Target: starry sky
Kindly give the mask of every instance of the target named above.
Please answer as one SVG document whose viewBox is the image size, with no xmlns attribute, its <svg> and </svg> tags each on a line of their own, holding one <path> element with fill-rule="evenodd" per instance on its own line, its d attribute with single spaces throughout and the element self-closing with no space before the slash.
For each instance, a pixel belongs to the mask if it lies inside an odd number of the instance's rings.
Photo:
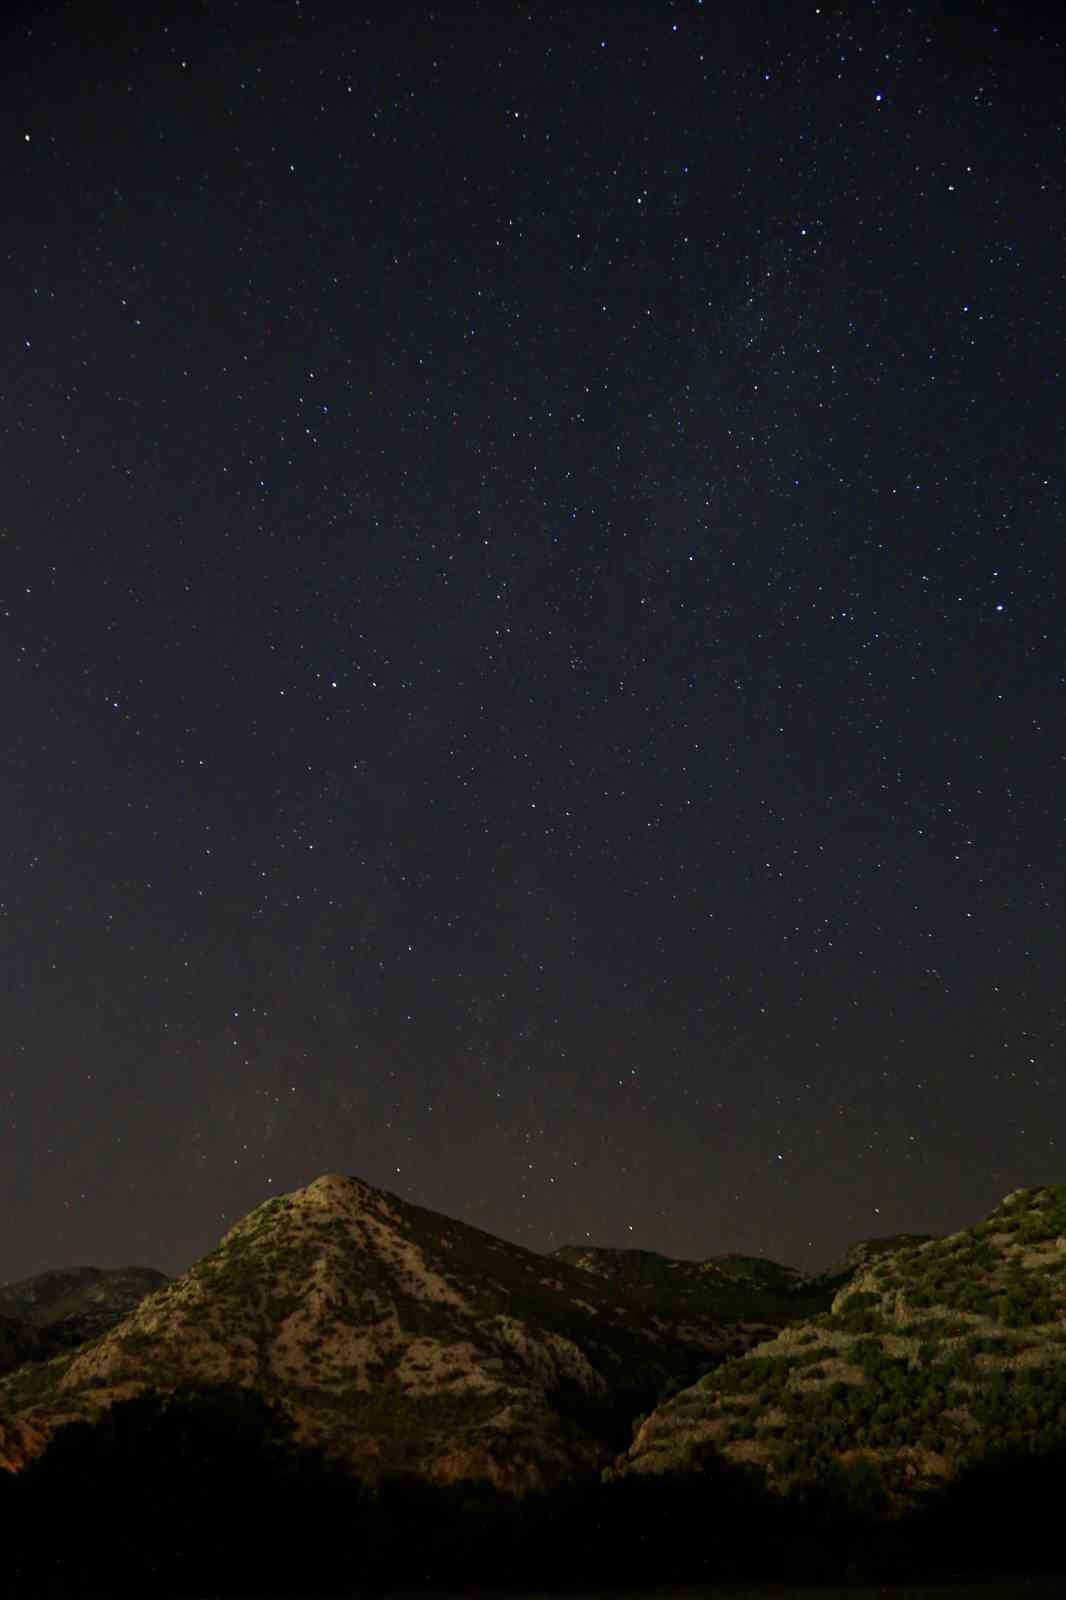
<svg viewBox="0 0 1066 1600">
<path fill-rule="evenodd" d="M 339 1170 L 541 1250 L 581 1240 L 695 1257 L 738 1249 L 813 1270 L 870 1234 L 965 1227 L 1014 1187 L 1066 1177 L 1066 715 L 1061 547 L 1066 509 L 1066 23 L 1036 5 L 701 3 L 331 6 L 318 0 L 92 9 L 41 1 L 8 9 L 0 57 L 4 99 L 0 588 L 3 1063 L 0 1085 L 1 1280 L 80 1262 L 182 1270 L 267 1196 Z"/>
</svg>

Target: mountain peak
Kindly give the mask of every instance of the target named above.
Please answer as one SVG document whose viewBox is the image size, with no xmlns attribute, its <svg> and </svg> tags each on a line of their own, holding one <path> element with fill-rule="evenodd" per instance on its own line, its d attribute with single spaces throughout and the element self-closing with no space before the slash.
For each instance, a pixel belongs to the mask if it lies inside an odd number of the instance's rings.
<svg viewBox="0 0 1066 1600">
<path fill-rule="evenodd" d="M 755 1336 L 704 1317 L 657 1315 L 590 1274 L 417 1206 L 353 1177 L 329 1173 L 294 1193 L 270 1198 L 231 1227 L 215 1250 L 135 1307 L 118 1325 L 63 1359 L 16 1372 L 0 1388 L 0 1408 L 43 1440 L 64 1420 L 95 1417 L 121 1397 L 223 1383 L 252 1388 L 290 1414 L 300 1441 L 322 1449 L 371 1479 L 386 1472 L 417 1471 L 432 1478 L 486 1477 L 501 1487 L 523 1489 L 602 1464 L 624 1440 L 630 1416 Z"/>
</svg>

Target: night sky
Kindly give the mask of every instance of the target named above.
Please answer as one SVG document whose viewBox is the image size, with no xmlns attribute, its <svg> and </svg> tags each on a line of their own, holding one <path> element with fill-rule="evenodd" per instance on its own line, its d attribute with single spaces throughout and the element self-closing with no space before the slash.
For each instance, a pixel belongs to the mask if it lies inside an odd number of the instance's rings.
<svg viewBox="0 0 1066 1600">
<path fill-rule="evenodd" d="M 9 12 L 3 39 L 0 505 L 3 880 L 2 1279 L 80 1262 L 182 1270 L 263 1198 L 339 1170 L 538 1249 L 587 1240 L 698 1257 L 735 1248 L 814 1269 L 870 1234 L 964 1227 L 1016 1186 L 1066 1178 L 1066 661 L 1062 550 L 1066 528 L 1066 23 L 1056 7 L 765 3 L 362 7 L 260 0 L 113 12 L 39 3 Z"/>
</svg>

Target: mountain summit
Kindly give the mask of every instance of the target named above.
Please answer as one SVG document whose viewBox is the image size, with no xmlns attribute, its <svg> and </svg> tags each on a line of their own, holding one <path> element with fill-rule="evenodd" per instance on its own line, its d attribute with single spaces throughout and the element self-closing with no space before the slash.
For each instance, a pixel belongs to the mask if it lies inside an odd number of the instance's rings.
<svg viewBox="0 0 1066 1600">
<path fill-rule="evenodd" d="M 442 1481 L 485 1477 L 502 1489 L 520 1491 L 598 1467 L 627 1441 L 632 1416 L 772 1329 L 718 1325 L 705 1316 L 669 1320 L 583 1268 L 524 1249 L 351 1178 L 329 1175 L 290 1195 L 269 1199 L 236 1225 L 209 1256 L 138 1303 L 119 1323 L 81 1347 L 43 1364 L 22 1367 L 0 1384 L 0 1457 L 12 1468 L 39 1451 L 59 1425 L 73 1419 L 92 1420 L 120 1399 L 225 1383 L 252 1389 L 290 1415 L 300 1442 L 322 1449 L 368 1479 L 408 1471 Z"/>
</svg>

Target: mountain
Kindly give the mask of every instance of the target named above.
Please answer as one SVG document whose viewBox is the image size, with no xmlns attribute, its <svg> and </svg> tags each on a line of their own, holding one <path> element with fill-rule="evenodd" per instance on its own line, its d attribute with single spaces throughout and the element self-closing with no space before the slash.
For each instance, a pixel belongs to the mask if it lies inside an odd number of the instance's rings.
<svg viewBox="0 0 1066 1600">
<path fill-rule="evenodd" d="M 775 1326 L 828 1309 L 834 1293 L 851 1274 L 851 1266 L 843 1266 L 835 1276 L 806 1279 L 794 1269 L 763 1258 L 730 1253 L 698 1261 L 675 1259 L 650 1251 L 590 1246 L 563 1246 L 553 1256 L 607 1280 L 629 1296 L 661 1309 L 668 1306 L 680 1313 L 707 1317 L 719 1322 L 741 1320 Z"/>
<path fill-rule="evenodd" d="M 519 1491 L 599 1468 L 631 1437 L 631 1418 L 726 1356 L 746 1348 L 765 1329 L 728 1327 L 705 1317 L 674 1317 L 620 1294 L 611 1283 L 563 1260 L 545 1257 L 346 1177 L 325 1176 L 293 1194 L 268 1200 L 235 1226 L 216 1249 L 179 1278 L 158 1288 L 96 1338 L 43 1364 L 24 1366 L 0 1382 L 0 1461 L 17 1469 L 67 1420 L 93 1420 L 122 1398 L 223 1384 L 249 1387 L 290 1416 L 300 1442 L 319 1447 L 369 1480 L 404 1471 L 440 1481 L 483 1477 L 502 1489 Z M 38 1291 L 37 1310 L 64 1302 L 57 1283 L 55 1295 Z"/>
<path fill-rule="evenodd" d="M 143 1299 L 170 1281 L 166 1275 L 152 1268 L 132 1267 L 108 1270 L 89 1266 L 58 1271 L 49 1271 L 0 1286 L 0 1319 L 13 1319 L 31 1332 L 35 1358 L 77 1346 L 114 1326 Z"/>
<path fill-rule="evenodd" d="M 866 1462 L 897 1507 L 1004 1451 L 1048 1452 L 1066 1444 L 1066 1184 L 1016 1191 L 980 1225 L 938 1240 L 904 1235 L 901 1241 L 872 1241 L 855 1254 L 856 1270 L 827 1312 L 784 1329 L 773 1339 L 714 1370 L 652 1412 L 615 1469 L 619 1476 L 696 1469 L 712 1456 L 760 1468 L 773 1488 L 786 1489 L 815 1478 L 836 1463 Z"/>
</svg>

